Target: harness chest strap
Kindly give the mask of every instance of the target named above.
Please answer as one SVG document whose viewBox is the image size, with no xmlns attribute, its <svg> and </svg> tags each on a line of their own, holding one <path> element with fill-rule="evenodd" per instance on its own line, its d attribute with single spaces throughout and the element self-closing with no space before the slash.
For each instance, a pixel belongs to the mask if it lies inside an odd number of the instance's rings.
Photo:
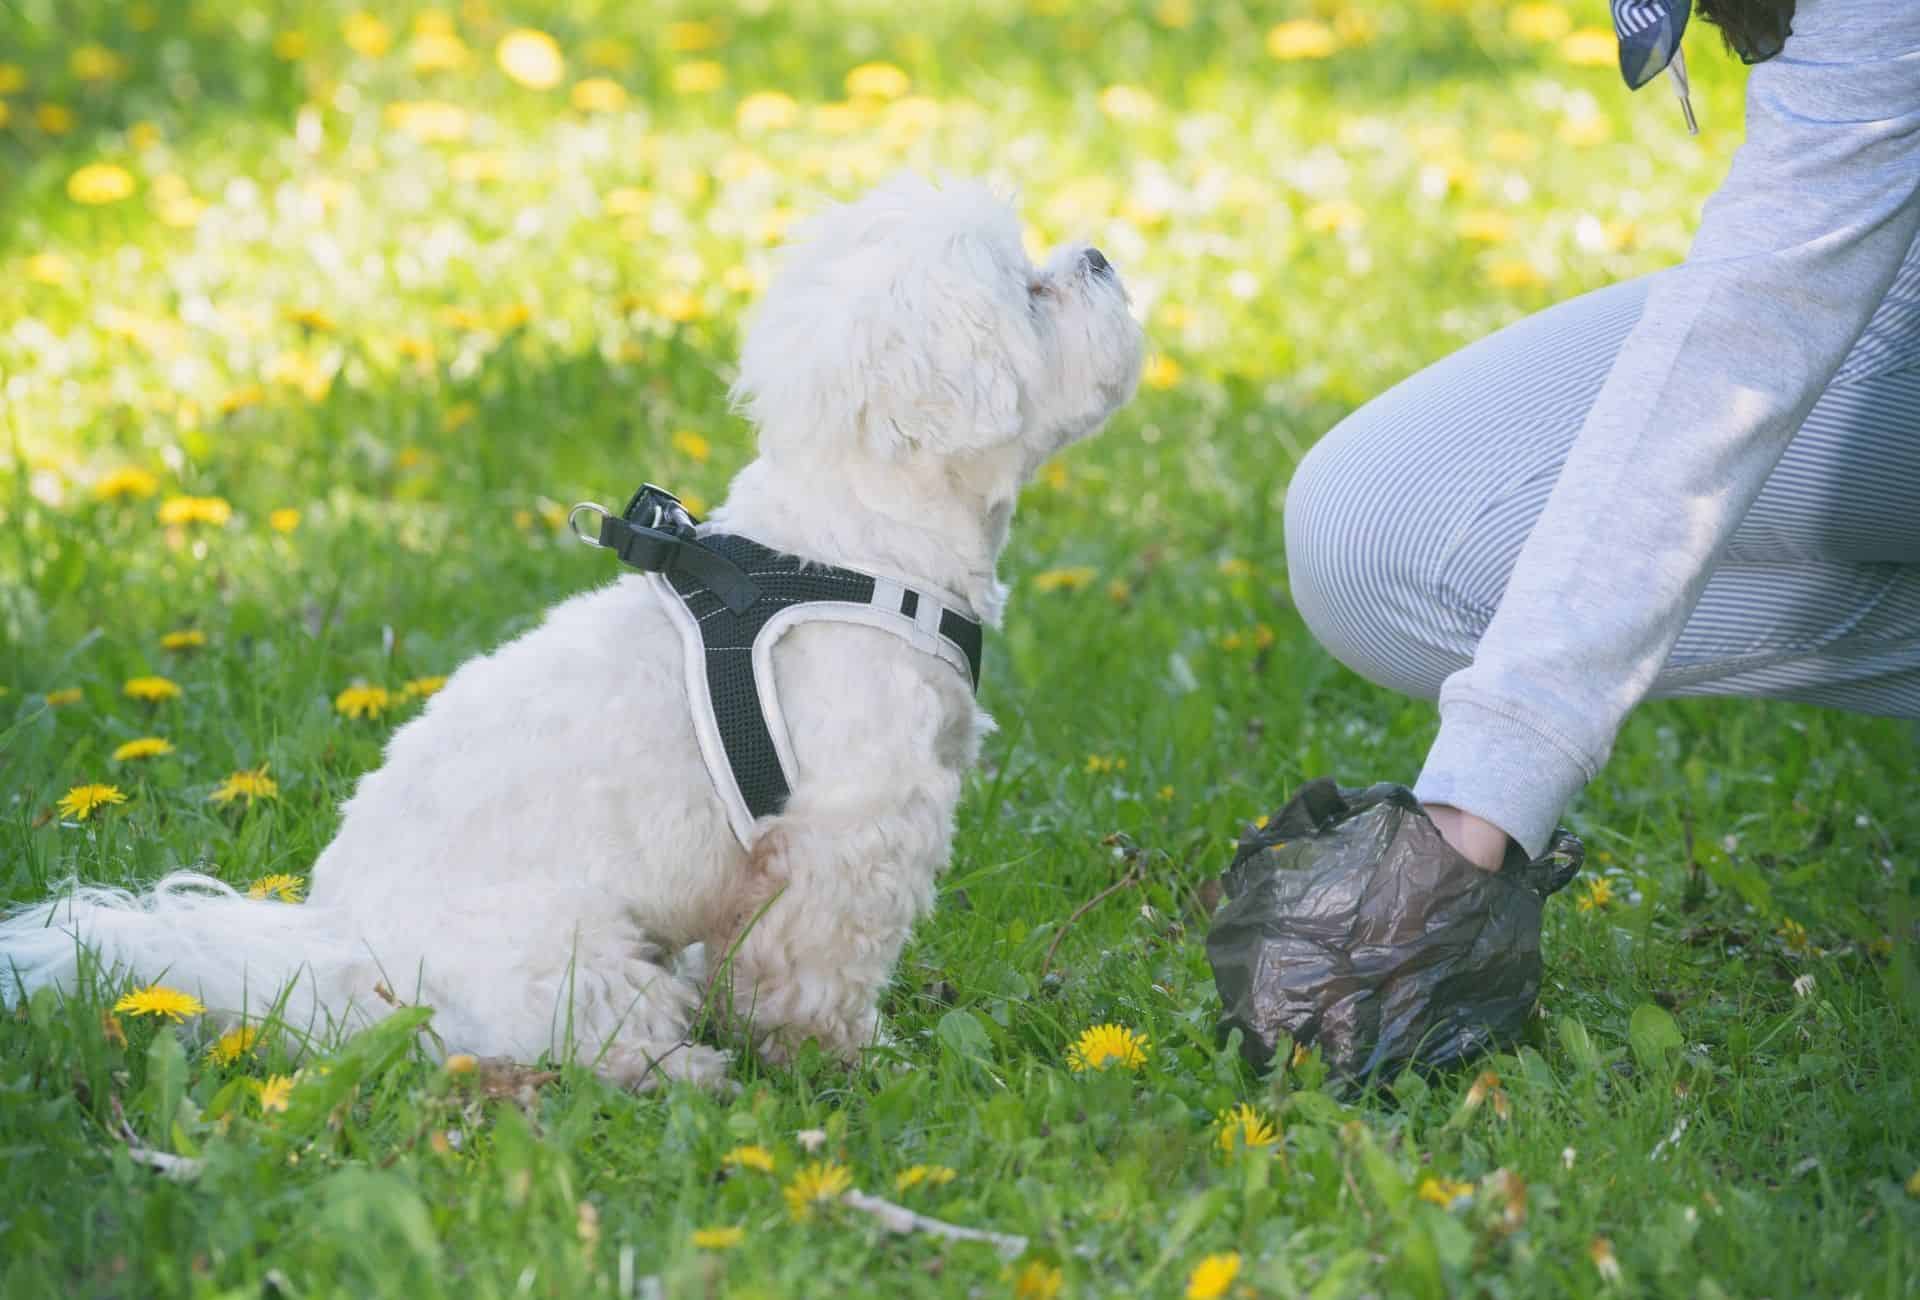
<svg viewBox="0 0 1920 1300">
<path fill-rule="evenodd" d="M 954 667 L 978 690 L 983 627 L 929 591 L 858 570 L 807 563 L 736 535 L 698 534 L 678 502 L 659 489 L 642 489 L 623 515 L 603 518 L 600 542 L 646 573 L 682 636 L 689 704 L 701 751 L 737 839 L 750 846 L 756 820 L 784 809 L 797 763 L 773 676 L 772 647 L 788 630 L 804 622 L 825 621 L 869 626 L 891 633 Z"/>
</svg>

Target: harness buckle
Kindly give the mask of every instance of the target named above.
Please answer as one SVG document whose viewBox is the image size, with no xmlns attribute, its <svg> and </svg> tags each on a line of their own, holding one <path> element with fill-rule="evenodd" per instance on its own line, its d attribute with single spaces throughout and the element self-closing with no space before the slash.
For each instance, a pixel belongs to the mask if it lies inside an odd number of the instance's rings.
<svg viewBox="0 0 1920 1300">
<path fill-rule="evenodd" d="M 644 484 L 633 494 L 622 513 L 622 518 L 637 526 L 689 537 L 697 521 L 676 495 L 670 491 L 649 482 Z"/>
</svg>

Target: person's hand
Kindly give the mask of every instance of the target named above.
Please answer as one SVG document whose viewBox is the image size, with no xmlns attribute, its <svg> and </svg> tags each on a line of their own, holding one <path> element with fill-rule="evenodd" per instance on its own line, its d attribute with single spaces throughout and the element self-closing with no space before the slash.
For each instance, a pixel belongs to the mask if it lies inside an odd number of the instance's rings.
<svg viewBox="0 0 1920 1300">
<path fill-rule="evenodd" d="M 1452 806 L 1443 804 L 1426 804 L 1424 809 L 1448 845 L 1479 868 L 1490 871 L 1498 871 L 1505 861 L 1511 847 L 1511 840 L 1501 828 L 1473 814 Z"/>
<path fill-rule="evenodd" d="M 1342 1077 L 1390 1076 L 1409 1063 L 1444 1066 L 1517 1039 L 1536 1000 L 1541 974 L 1540 940 L 1542 901 L 1574 876 L 1584 855 L 1579 841 L 1562 830 L 1538 860 L 1512 850 L 1498 871 L 1483 870 L 1451 847 L 1409 790 L 1393 784 L 1349 791 L 1324 778 L 1305 785 L 1265 827 L 1245 838 L 1223 881 L 1228 900 L 1215 916 L 1206 944 L 1224 1006 L 1223 1027 L 1241 1029 L 1247 1056 L 1264 1066 L 1285 1034 L 1298 1044 L 1318 1044 L 1329 1067 Z"/>
</svg>

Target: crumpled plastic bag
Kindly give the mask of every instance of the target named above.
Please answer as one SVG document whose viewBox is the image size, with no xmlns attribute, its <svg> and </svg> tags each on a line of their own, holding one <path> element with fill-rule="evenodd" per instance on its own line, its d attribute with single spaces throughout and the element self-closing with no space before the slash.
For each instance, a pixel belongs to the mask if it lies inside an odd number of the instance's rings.
<svg viewBox="0 0 1920 1300">
<path fill-rule="evenodd" d="M 1572 879 L 1584 857 L 1580 841 L 1562 829 L 1538 860 L 1515 849 L 1498 873 L 1479 869 L 1447 845 L 1410 790 L 1390 783 L 1353 791 L 1325 778 L 1308 783 L 1265 826 L 1243 838 L 1222 882 L 1226 899 L 1211 924 L 1206 947 L 1224 1007 L 1222 1032 L 1239 1027 L 1246 1057 L 1260 1068 L 1270 1061 L 1283 1032 L 1297 1044 L 1317 1044 L 1332 1073 L 1349 1080 L 1394 1077 L 1406 1064 L 1443 1067 L 1517 1040 L 1536 1001 L 1541 979 L 1541 918 L 1544 899 Z"/>
</svg>

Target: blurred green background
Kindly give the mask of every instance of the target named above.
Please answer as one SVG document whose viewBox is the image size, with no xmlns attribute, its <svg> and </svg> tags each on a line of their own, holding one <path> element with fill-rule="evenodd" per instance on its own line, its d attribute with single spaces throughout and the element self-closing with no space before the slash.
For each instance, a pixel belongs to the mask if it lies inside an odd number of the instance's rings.
<svg viewBox="0 0 1920 1300">
<path fill-rule="evenodd" d="M 1105 433 L 1046 468 L 1023 500 L 1005 567 L 1015 602 L 989 649 L 984 700 L 1003 725 L 967 795 L 942 908 L 920 928 L 886 1008 L 896 1041 L 854 1071 L 741 1063 L 742 1097 L 628 1098 L 575 1069 L 505 1101 L 390 1042 L 302 1063 L 275 1046 L 208 1056 L 204 1036 L 102 1014 L 118 988 L 0 1018 L 0 1284 L 8 1294 L 1209 1295 L 1782 1294 L 1914 1295 L 1920 1230 L 1912 926 L 1919 889 L 1910 728 L 1801 708 L 1701 701 L 1648 707 L 1571 816 L 1591 844 L 1590 882 L 1549 908 L 1546 1010 L 1521 1051 L 1351 1107 L 1329 1095 L 1311 1057 L 1262 1079 L 1220 1045 L 1203 951 L 1207 890 L 1239 829 L 1308 777 L 1411 779 L 1433 714 L 1352 678 L 1316 648 L 1289 607 L 1279 517 L 1298 456 L 1348 410 L 1427 362 L 1552 301 L 1674 262 L 1740 136 L 1741 68 L 1698 23 L 1689 41 L 1703 135 L 1689 139 L 1665 84 L 1625 92 L 1602 0 L 1242 3 L 681 3 L 244 4 L 237 0 L 3 0 L 0 25 L 0 904 L 36 900 L 66 876 L 131 885 L 198 863 L 239 884 L 306 872 L 354 781 L 434 682 L 612 568 L 562 535 L 565 505 L 655 480 L 710 505 L 753 446 L 724 400 L 741 323 L 795 219 L 903 168 L 983 177 L 1016 197 L 1035 246 L 1087 237 L 1119 265 L 1152 341 L 1142 393 Z M 795 1222 L 782 1203 L 813 1129 L 859 1185 L 959 1221 L 1030 1236 L 1021 1259 L 890 1235 L 848 1213 Z M 1141 1071 L 1075 1072 L 1068 1047 L 1108 1021 L 1153 1044 Z M 126 1138 L 209 1161 L 197 1184 L 164 1182 L 120 1153 Z M 1247 1103 L 1279 1130 L 1257 1160 L 1237 1158 L 1219 1114 Z M 1127 871 L 1112 831 L 1146 853 L 1143 879 L 1067 921 Z M 125 798 L 79 817 L 60 798 L 96 782 Z M 738 1144 L 764 1145 L 771 1176 L 724 1158 Z M 287 1112 L 259 1086 L 300 1069 Z"/>
</svg>

